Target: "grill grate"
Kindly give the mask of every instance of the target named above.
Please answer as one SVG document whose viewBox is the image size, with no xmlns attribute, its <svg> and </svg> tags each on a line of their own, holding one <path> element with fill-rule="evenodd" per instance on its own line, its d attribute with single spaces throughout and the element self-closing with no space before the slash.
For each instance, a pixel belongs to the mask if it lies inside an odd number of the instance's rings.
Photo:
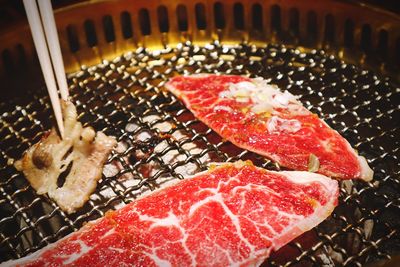
<svg viewBox="0 0 400 267">
<path fill-rule="evenodd" d="M 378 77 L 369 71 L 361 70 L 326 54 L 321 50 L 313 50 L 307 53 L 277 45 L 269 45 L 262 48 L 248 45 L 226 46 L 216 42 L 203 47 L 195 46 L 190 43 L 180 44 L 175 48 L 166 48 L 162 51 L 152 52 L 141 49 L 109 62 L 105 61 L 95 67 L 86 67 L 69 77 L 71 95 L 77 106 L 80 122 L 117 137 L 119 145 L 110 158 L 102 179 L 88 203 L 75 214 L 67 215 L 52 201 L 45 196 L 38 196 L 21 174 L 12 167 L 11 160 L 20 158 L 24 150 L 39 140 L 42 133 L 51 127 L 51 112 L 48 98 L 44 89 L 31 91 L 25 96 L 0 103 L 0 217 L 0 261 L 24 256 L 78 229 L 86 222 L 104 215 L 106 211 L 131 201 L 144 191 L 158 187 L 170 177 L 181 178 L 185 175 L 205 169 L 208 161 L 234 161 L 238 159 L 251 159 L 256 165 L 271 169 L 280 169 L 274 164 L 253 153 L 239 149 L 222 139 L 198 120 L 173 96 L 162 88 L 165 82 L 174 75 L 205 72 L 240 74 L 263 77 L 301 97 L 305 106 L 322 117 L 368 159 L 375 172 L 375 180 L 371 183 L 341 181 L 340 204 L 329 219 L 272 255 L 266 264 L 273 266 L 289 266 L 334 265 L 361 266 L 368 262 L 389 258 L 391 254 L 399 253 L 400 208 L 399 153 L 399 112 L 398 99 L 400 91 L 391 80 Z"/>
</svg>

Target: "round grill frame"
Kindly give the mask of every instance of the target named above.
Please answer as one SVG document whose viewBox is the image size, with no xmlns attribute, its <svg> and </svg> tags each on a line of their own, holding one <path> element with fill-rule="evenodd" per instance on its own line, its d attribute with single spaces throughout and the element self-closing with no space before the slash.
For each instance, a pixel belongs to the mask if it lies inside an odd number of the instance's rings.
<svg viewBox="0 0 400 267">
<path fill-rule="evenodd" d="M 10 78 L 3 78 L 12 86 L 28 85 L 24 96 L 13 97 L 0 103 L 1 168 L 0 187 L 0 209 L 4 215 L 0 219 L 0 245 L 2 260 L 21 257 L 80 228 L 84 222 L 99 217 L 119 203 L 132 201 L 141 191 L 142 186 L 153 190 L 164 176 L 183 177 L 175 170 L 192 162 L 200 169 L 207 167 L 203 157 L 208 154 L 218 160 L 254 159 L 258 165 L 268 168 L 280 168 L 270 162 L 244 150 L 234 154 L 230 153 L 231 145 L 220 139 L 191 115 L 180 102 L 161 88 L 170 75 L 198 72 L 230 73 L 264 77 L 296 94 L 301 94 L 303 103 L 346 137 L 361 153 L 365 153 L 377 173 L 372 183 L 342 182 L 340 206 L 331 218 L 272 257 L 266 264 L 280 266 L 289 266 L 297 264 L 316 265 L 323 263 L 323 254 L 334 264 L 359 265 L 385 259 L 398 252 L 398 218 L 391 213 L 399 210 L 399 126 L 394 122 L 399 113 L 397 99 L 400 91 L 396 85 L 396 37 L 400 25 L 398 17 L 366 8 L 364 13 L 353 13 L 362 7 L 353 4 L 331 1 L 327 5 L 317 4 L 311 8 L 303 1 L 266 2 L 261 5 L 253 0 L 245 3 L 227 1 L 216 3 L 212 1 L 193 3 L 152 2 L 132 4 L 125 1 L 104 1 L 91 4 L 82 4 L 61 10 L 57 14 L 60 38 L 68 72 L 71 91 L 80 113 L 80 120 L 129 144 L 130 148 L 116 152 L 111 156 L 109 162 L 119 162 L 124 168 L 114 178 L 132 175 L 138 183 L 127 185 L 117 179 L 103 178 L 92 200 L 76 215 L 67 215 L 45 196 L 37 196 L 22 176 L 16 172 L 10 164 L 12 159 L 17 159 L 27 147 L 37 142 L 43 132 L 51 127 L 49 102 L 40 80 L 35 84 Z M 20 66 L 18 74 L 35 76 L 33 44 L 25 42 L 21 49 L 21 34 L 28 32 L 25 24 L 13 33 L 8 32 L 7 48 L 3 52 L 2 74 L 8 74 Z M 386 54 L 375 53 L 381 38 L 375 38 L 383 30 L 389 33 Z M 174 150 L 185 159 L 165 163 L 162 157 Z M 156 125 L 167 121 L 175 126 L 171 131 L 162 134 Z M 203 149 L 197 156 L 186 149 L 184 145 L 194 142 Z M 372 221 L 380 233 L 365 237 L 365 228 Z M 271 17 L 255 21 L 250 18 L 257 8 Z M 152 138 L 142 143 L 134 137 L 144 131 L 150 132 Z M 149 176 L 141 169 L 152 163 L 160 170 Z M 179 130 L 185 131 L 188 137 L 178 140 L 168 136 Z M 139 151 L 150 156 L 133 161 L 127 157 Z M 127 14 L 131 17 L 132 35 L 123 27 Z M 169 144 L 164 150 L 157 152 L 150 149 L 161 142 Z M 333 34 L 329 34 L 328 14 L 335 18 Z M 132 132 L 126 131 L 125 127 L 130 121 L 140 126 Z M 143 116 L 155 114 L 160 117 L 151 122 L 143 121 Z M 115 194 L 110 197 L 103 196 L 101 192 L 107 188 Z M 306 242 L 309 235 L 320 240 L 311 245 Z M 159 6 L 164 6 L 169 27 L 163 26 L 166 21 Z M 285 252 L 294 254 L 291 259 L 281 259 Z M 18 65 L 16 59 L 22 52 L 21 61 L 28 64 Z M 217 3 L 223 7 L 223 12 L 217 12 Z M 295 85 L 300 80 L 307 81 L 303 86 Z M 297 10 L 298 24 L 293 22 Z M 336 259 L 338 253 L 342 255 L 342 261 Z M 378 76 L 365 68 L 379 72 Z M 301 68 L 304 75 L 296 76 Z M 121 56 L 125 51 L 134 51 Z"/>
</svg>

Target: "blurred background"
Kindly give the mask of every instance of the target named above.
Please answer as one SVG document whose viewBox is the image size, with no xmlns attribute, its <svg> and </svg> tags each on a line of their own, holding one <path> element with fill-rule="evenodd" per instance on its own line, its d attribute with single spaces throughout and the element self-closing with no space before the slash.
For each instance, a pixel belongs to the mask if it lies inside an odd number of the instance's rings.
<svg viewBox="0 0 400 267">
<path fill-rule="evenodd" d="M 21 19 L 25 17 L 25 14 L 22 2 L 22 0 L 0 0 L 0 27 L 1 29 L 9 27 L 14 23 Z M 400 14 L 400 1 L 396 0 L 368 0 L 364 1 L 350 1 L 352 2 L 356 2 L 368 4 L 374 6 L 378 8 L 382 8 L 395 13 Z M 86 2 L 90 0 L 52 0 L 53 7 L 58 8 L 77 3 L 82 2 Z"/>
</svg>

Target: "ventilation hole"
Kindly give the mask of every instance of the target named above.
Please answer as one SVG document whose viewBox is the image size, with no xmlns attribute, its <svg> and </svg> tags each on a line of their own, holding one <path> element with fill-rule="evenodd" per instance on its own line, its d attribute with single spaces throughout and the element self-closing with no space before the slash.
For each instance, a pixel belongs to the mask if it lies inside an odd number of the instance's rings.
<svg viewBox="0 0 400 267">
<path fill-rule="evenodd" d="M 178 27 L 179 31 L 187 31 L 188 29 L 188 23 L 187 10 L 185 6 L 181 4 L 177 6 L 177 11 L 176 9 L 178 23 Z"/>
<path fill-rule="evenodd" d="M 395 58 L 395 62 L 398 63 L 396 64 L 400 66 L 400 36 L 398 39 L 397 37 L 395 48 L 396 53 Z"/>
<path fill-rule="evenodd" d="M 196 19 L 197 28 L 200 30 L 202 30 L 206 29 L 207 24 L 206 23 L 206 19 L 205 8 L 204 4 L 199 3 L 195 5 L 195 9 Z"/>
<path fill-rule="evenodd" d="M 169 30 L 169 21 L 167 9 L 165 6 L 159 6 L 157 10 L 159 27 L 160 32 L 168 32 Z"/>
<path fill-rule="evenodd" d="M 73 164 L 73 162 L 71 161 L 66 169 L 61 173 L 60 174 L 57 179 L 57 187 L 62 187 L 64 184 L 66 180 L 66 178 L 69 174 L 72 168 Z"/>
<path fill-rule="evenodd" d="M 309 39 L 309 40 L 313 42 L 316 41 L 318 32 L 317 27 L 317 16 L 315 12 L 314 11 L 310 11 L 307 15 L 307 31 Z"/>
<path fill-rule="evenodd" d="M 235 3 L 233 7 L 234 23 L 234 27 L 239 30 L 244 30 L 244 9 L 242 4 L 240 3 Z"/>
<path fill-rule="evenodd" d="M 142 35 L 150 35 L 151 33 L 151 27 L 149 13 L 147 9 L 141 9 L 139 12 L 139 22 Z"/>
<path fill-rule="evenodd" d="M 291 8 L 289 11 L 289 31 L 292 35 L 297 36 L 299 36 L 299 12 L 297 8 Z"/>
<path fill-rule="evenodd" d="M 277 33 L 281 31 L 281 10 L 279 6 L 278 5 L 275 5 L 271 6 L 271 31 Z"/>
<path fill-rule="evenodd" d="M 11 52 L 7 49 L 5 49 L 2 53 L 2 58 L 4 67 L 7 72 L 12 72 L 14 69 L 14 61 L 13 63 Z"/>
<path fill-rule="evenodd" d="M 92 47 L 97 45 L 98 41 L 96 32 L 94 24 L 92 20 L 86 20 L 84 23 L 84 28 L 86 36 L 86 40 L 89 47 Z"/>
<path fill-rule="evenodd" d="M 115 37 L 114 26 L 112 18 L 110 15 L 106 15 L 108 16 L 104 16 L 102 22 L 103 20 L 103 27 L 106 41 L 109 42 L 113 42 L 115 41 Z"/>
<path fill-rule="evenodd" d="M 131 18 L 130 13 L 126 12 L 122 12 L 120 17 L 121 21 L 122 30 L 122 34 L 125 39 L 128 39 L 133 37 L 133 33 L 132 29 Z"/>
<path fill-rule="evenodd" d="M 219 2 L 216 2 L 214 6 L 214 16 L 215 26 L 217 29 L 221 29 L 225 28 L 225 20 L 223 4 Z"/>
<path fill-rule="evenodd" d="M 347 47 L 352 47 L 354 43 L 354 24 L 352 20 L 351 19 L 347 19 L 345 22 L 344 31 L 344 46 Z"/>
<path fill-rule="evenodd" d="M 252 25 L 253 29 L 260 31 L 264 30 L 263 29 L 263 17 L 262 6 L 259 4 L 254 4 L 252 8 Z"/>
<path fill-rule="evenodd" d="M 378 40 L 377 50 L 380 55 L 384 57 L 388 56 L 387 55 L 388 49 L 388 42 L 389 36 L 388 38 L 388 33 L 386 30 L 382 29 L 379 33 Z"/>
<path fill-rule="evenodd" d="M 361 49 L 365 51 L 366 52 L 370 51 L 371 45 L 371 29 L 370 25 L 366 24 L 364 24 L 362 28 L 361 35 L 361 44 L 360 42 Z"/>
<path fill-rule="evenodd" d="M 25 50 L 22 44 L 18 44 L 16 45 L 16 49 L 18 56 L 18 64 L 21 65 L 27 62 L 27 58 Z"/>
<path fill-rule="evenodd" d="M 335 25 L 334 18 L 332 14 L 328 14 L 325 18 L 325 25 L 324 40 L 328 43 L 334 43 L 335 39 Z"/>
<path fill-rule="evenodd" d="M 72 25 L 68 25 L 66 29 L 67 31 L 67 37 L 70 50 L 73 53 L 77 52 L 80 48 L 76 27 Z"/>
</svg>

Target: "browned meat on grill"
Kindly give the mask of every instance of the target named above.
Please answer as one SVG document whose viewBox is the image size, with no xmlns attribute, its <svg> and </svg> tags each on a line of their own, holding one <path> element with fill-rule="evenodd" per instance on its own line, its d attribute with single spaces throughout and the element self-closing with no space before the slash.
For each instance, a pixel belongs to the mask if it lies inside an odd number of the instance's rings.
<svg viewBox="0 0 400 267">
<path fill-rule="evenodd" d="M 22 171 L 33 188 L 40 194 L 48 194 L 50 198 L 54 199 L 61 209 L 69 213 L 75 212 L 78 208 L 82 207 L 96 187 L 98 181 L 101 177 L 103 165 L 116 142 L 115 138 L 107 136 L 101 132 L 96 132 L 90 127 L 83 127 L 81 123 L 77 120 L 77 112 L 75 106 L 70 102 L 63 102 L 63 109 L 65 132 L 65 136 L 63 140 L 57 134 L 55 129 L 53 129 L 43 137 L 41 141 L 34 145 L 26 151 L 22 159 L 16 162 L 15 166 L 18 170 Z"/>
</svg>

